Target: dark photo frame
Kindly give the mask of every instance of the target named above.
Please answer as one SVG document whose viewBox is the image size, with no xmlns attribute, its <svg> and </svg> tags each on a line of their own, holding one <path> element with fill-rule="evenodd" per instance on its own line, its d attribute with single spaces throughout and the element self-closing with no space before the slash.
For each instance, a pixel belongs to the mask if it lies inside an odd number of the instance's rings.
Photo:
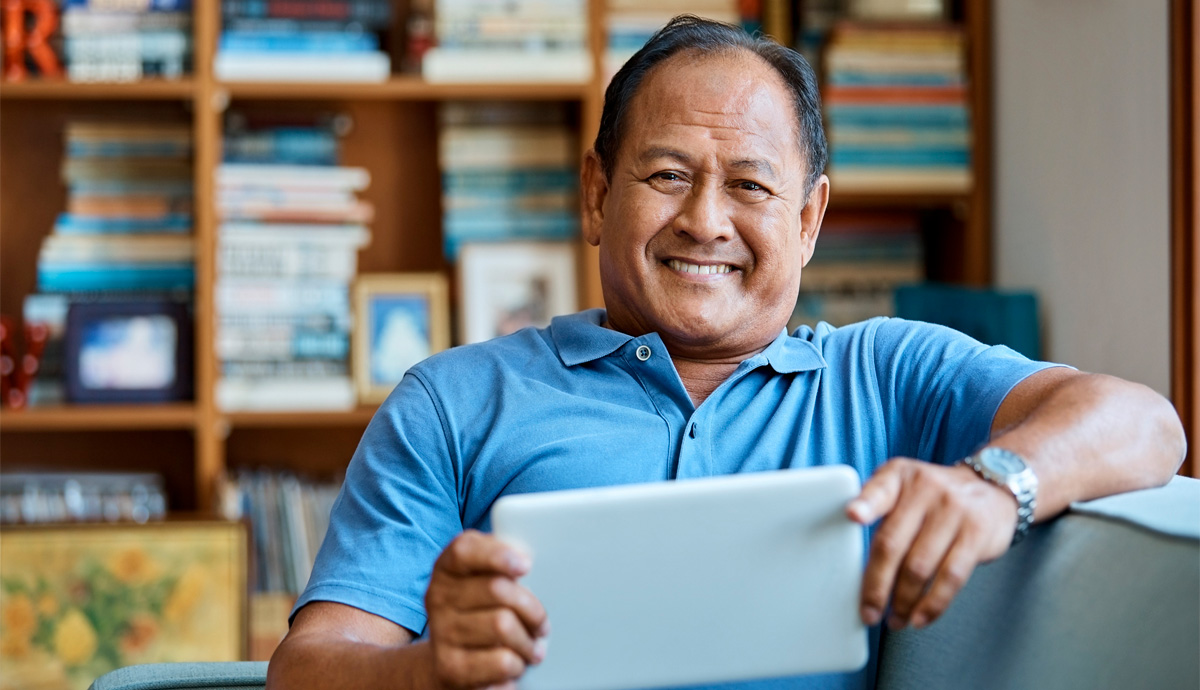
<svg viewBox="0 0 1200 690">
<path fill-rule="evenodd" d="M 67 400 L 78 403 L 142 403 L 175 401 L 190 399 L 193 393 L 193 323 L 187 304 L 170 300 L 127 301 L 72 303 L 68 309 L 65 333 L 64 368 Z"/>
</svg>

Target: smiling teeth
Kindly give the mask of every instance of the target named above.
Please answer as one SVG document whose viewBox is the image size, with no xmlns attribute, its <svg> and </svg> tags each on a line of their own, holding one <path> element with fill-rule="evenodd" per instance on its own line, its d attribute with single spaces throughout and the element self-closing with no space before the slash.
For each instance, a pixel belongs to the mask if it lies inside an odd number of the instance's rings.
<svg viewBox="0 0 1200 690">
<path fill-rule="evenodd" d="M 731 272 L 732 268 L 729 264 L 709 265 L 698 265 L 672 259 L 667 262 L 670 268 L 677 271 L 695 274 L 722 274 Z"/>
</svg>

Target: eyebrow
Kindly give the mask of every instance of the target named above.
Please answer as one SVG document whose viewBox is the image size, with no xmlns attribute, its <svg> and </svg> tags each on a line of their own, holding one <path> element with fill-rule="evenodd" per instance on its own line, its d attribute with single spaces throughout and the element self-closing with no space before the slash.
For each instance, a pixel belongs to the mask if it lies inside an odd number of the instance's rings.
<svg viewBox="0 0 1200 690">
<path fill-rule="evenodd" d="M 668 147 L 652 147 L 643 151 L 638 157 L 639 162 L 646 163 L 663 158 L 671 159 L 689 167 L 694 167 L 693 158 L 682 151 Z M 773 179 L 778 178 L 775 168 L 769 161 L 762 159 L 738 159 L 727 164 L 730 168 L 740 171 L 747 171 L 769 176 Z"/>
</svg>

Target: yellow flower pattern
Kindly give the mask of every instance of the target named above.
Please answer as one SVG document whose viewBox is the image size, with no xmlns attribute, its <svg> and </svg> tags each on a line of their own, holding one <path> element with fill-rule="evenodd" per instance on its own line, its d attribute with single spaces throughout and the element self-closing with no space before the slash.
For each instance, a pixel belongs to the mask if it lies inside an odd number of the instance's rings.
<svg viewBox="0 0 1200 690">
<path fill-rule="evenodd" d="M 98 639 L 95 629 L 82 612 L 77 609 L 69 609 L 56 626 L 53 638 L 54 649 L 60 660 L 68 666 L 80 665 L 89 661 L 96 652 Z"/>
</svg>

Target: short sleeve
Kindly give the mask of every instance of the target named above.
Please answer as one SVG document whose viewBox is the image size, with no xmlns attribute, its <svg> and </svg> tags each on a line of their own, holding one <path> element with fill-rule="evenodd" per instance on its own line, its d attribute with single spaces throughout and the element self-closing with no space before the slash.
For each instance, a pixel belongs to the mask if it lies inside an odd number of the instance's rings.
<svg viewBox="0 0 1200 690">
<path fill-rule="evenodd" d="M 873 355 L 890 456 L 908 456 L 944 464 L 953 463 L 972 452 L 989 438 L 993 419 L 1002 402 L 1015 385 L 1033 373 L 1058 365 L 1031 360 L 1005 346 L 987 346 L 957 331 L 937 325 L 900 319 L 878 319 L 873 343 Z"/>
<path fill-rule="evenodd" d="M 447 544 L 462 530 L 458 496 L 458 472 L 451 456 L 437 406 L 423 382 L 410 371 L 371 420 L 348 467 L 345 482 L 332 508 L 330 525 L 317 557 L 308 585 L 293 608 L 292 618 L 301 606 L 313 601 L 330 601 L 345 604 L 384 617 L 420 635 L 427 621 L 423 601 L 435 560 Z"/>
</svg>

